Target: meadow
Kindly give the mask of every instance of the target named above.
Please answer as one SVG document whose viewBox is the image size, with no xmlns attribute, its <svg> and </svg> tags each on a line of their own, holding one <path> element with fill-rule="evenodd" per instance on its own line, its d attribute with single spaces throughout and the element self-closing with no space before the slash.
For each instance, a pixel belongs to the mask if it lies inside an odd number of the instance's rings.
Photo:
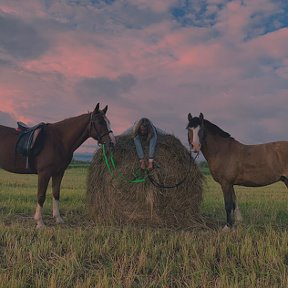
<svg viewBox="0 0 288 288">
<path fill-rule="evenodd" d="M 102 226 L 97 225 L 90 220 L 86 212 L 86 186 L 87 166 L 77 165 L 67 170 L 62 184 L 61 209 L 66 223 L 62 225 L 56 225 L 51 215 L 51 186 L 48 191 L 43 214 L 47 227 L 42 230 L 36 230 L 33 218 L 36 204 L 36 189 L 37 177 L 33 175 L 17 175 L 0 170 L 0 287 L 15 288 L 42 287 L 104 287 L 142 287 L 172 287 L 288 287 L 288 196 L 285 185 L 279 183 L 261 188 L 251 188 L 235 187 L 244 221 L 229 232 L 222 232 L 221 229 L 225 223 L 225 213 L 222 193 L 218 184 L 213 181 L 206 169 L 205 172 L 204 198 L 200 213 L 202 220 L 194 227 L 184 230 L 126 226 L 122 227 Z"/>
</svg>

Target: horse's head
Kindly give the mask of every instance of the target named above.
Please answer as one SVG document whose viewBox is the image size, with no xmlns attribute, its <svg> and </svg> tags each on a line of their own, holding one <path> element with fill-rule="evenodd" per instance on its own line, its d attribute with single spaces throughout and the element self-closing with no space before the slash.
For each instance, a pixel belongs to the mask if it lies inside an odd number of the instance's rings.
<svg viewBox="0 0 288 288">
<path fill-rule="evenodd" d="M 113 147 L 116 143 L 116 141 L 110 126 L 110 122 L 108 118 L 106 117 L 106 113 L 108 109 L 108 108 L 107 104 L 106 107 L 102 110 L 99 109 L 99 102 L 95 107 L 94 111 L 90 113 L 89 134 L 89 136 L 93 138 L 98 141 L 99 144 L 104 144 L 110 146 L 108 147 Z"/>
<path fill-rule="evenodd" d="M 199 117 L 192 117 L 191 113 L 189 113 L 188 116 L 188 120 L 189 122 L 187 126 L 188 134 L 188 141 L 191 147 L 192 151 L 196 153 L 200 152 L 201 148 L 202 143 L 203 145 L 204 135 L 204 117 L 202 113 L 200 113 Z"/>
</svg>

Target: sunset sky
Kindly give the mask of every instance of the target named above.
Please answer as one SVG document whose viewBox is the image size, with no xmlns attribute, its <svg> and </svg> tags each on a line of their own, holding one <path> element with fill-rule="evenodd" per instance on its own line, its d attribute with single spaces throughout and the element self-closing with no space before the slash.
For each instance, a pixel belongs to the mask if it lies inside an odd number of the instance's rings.
<svg viewBox="0 0 288 288">
<path fill-rule="evenodd" d="M 149 117 L 156 126 L 176 136 L 187 146 L 187 113 L 197 117 L 201 111 L 206 118 L 228 132 L 236 139 L 246 144 L 261 143 L 276 140 L 288 140 L 288 0 L 235 0 L 229 1 L 215 0 L 0 0 L 0 124 L 14 127 L 19 120 L 35 125 L 39 122 L 55 122 L 93 110 L 99 101 L 102 108 L 108 104 L 109 108 L 107 114 L 115 134 L 120 134 L 141 117 Z M 87 141 L 78 152 L 92 152 L 96 149 L 95 142 Z"/>
</svg>

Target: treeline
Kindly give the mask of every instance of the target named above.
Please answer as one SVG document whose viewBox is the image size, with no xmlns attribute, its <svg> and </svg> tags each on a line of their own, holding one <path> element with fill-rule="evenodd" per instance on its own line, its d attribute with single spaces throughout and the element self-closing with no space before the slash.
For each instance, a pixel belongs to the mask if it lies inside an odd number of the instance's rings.
<svg viewBox="0 0 288 288">
<path fill-rule="evenodd" d="M 81 167 L 85 168 L 90 166 L 91 161 L 85 161 L 72 159 L 71 163 L 69 164 L 68 169 L 71 168 L 81 168 Z"/>
</svg>

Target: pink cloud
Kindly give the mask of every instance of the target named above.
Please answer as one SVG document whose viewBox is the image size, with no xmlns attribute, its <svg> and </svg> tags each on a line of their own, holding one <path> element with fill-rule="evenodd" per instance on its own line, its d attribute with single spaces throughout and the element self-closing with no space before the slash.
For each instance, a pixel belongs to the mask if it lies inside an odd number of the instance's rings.
<svg viewBox="0 0 288 288">
<path fill-rule="evenodd" d="M 279 7 L 274 3 L 268 0 L 257 0 L 253 1 L 246 2 L 240 1 L 232 1 L 227 3 L 223 10 L 219 13 L 218 20 L 215 27 L 218 31 L 222 33 L 222 39 L 228 42 L 233 42 L 234 44 L 238 44 L 245 38 L 248 27 L 253 24 L 256 18 L 251 16 L 261 13 L 261 15 L 269 15 L 274 12 L 279 10 Z"/>
<path fill-rule="evenodd" d="M 21 91 L 14 86 L 15 87 L 12 87 L 1 85 L 0 92 L 0 103 L 1 111 L 6 112 L 13 116 L 14 118 L 18 120 L 18 121 L 29 122 L 30 118 L 23 116 L 25 115 L 20 115 L 15 108 L 16 104 L 15 101 L 19 101 L 20 98 L 21 100 Z M 15 125 L 16 127 L 16 122 Z"/>
<path fill-rule="evenodd" d="M 246 46 L 254 57 L 264 57 L 283 58 L 288 57 L 288 49 L 287 51 L 288 43 L 288 28 L 283 28 L 271 33 L 269 33 L 262 36 L 256 38 L 248 42 Z"/>
<path fill-rule="evenodd" d="M 10 1 L 4 1 L 1 4 L 0 8 L 0 12 L 6 13 L 11 15 L 18 16 L 24 19 L 30 19 L 30 20 L 36 17 L 42 18 L 46 18 L 47 14 L 43 11 L 43 6 L 40 1 L 36 0 L 22 1 L 12 0 L 8 0 Z"/>
<path fill-rule="evenodd" d="M 183 66 L 187 66 L 192 67 L 195 69 L 200 68 L 204 69 L 215 68 L 215 64 L 216 65 L 220 64 L 219 61 L 221 57 L 218 56 L 222 54 L 223 48 L 219 43 L 212 43 L 214 44 L 202 45 L 198 45 L 190 48 L 186 47 L 178 54 L 179 60 L 177 64 L 178 64 L 183 67 Z"/>
<path fill-rule="evenodd" d="M 240 39 L 243 37 L 244 27 L 247 25 L 250 14 L 250 10 L 246 8 L 247 7 L 243 5 L 242 6 L 240 1 L 233 1 L 235 2 L 231 2 L 227 3 L 226 7 L 220 14 L 220 18 L 218 23 L 215 27 L 223 33 L 224 33 L 225 37 L 225 38 L 229 38 L 231 40 L 236 38 Z"/>
<path fill-rule="evenodd" d="M 18 92 L 19 92 L 18 90 L 14 89 L 8 87 L 8 88 L 1 85 L 0 96 L 0 101 L 1 111 L 3 111 L 7 112 L 11 114 L 14 114 L 14 111 L 13 98 L 19 96 Z"/>
<path fill-rule="evenodd" d="M 39 59 L 28 61 L 22 63 L 23 67 L 29 71 L 46 72 L 54 72 L 62 74 L 68 77 L 98 77 L 109 74 L 110 75 L 114 73 L 109 66 L 110 60 L 110 54 L 101 49 L 95 49 L 95 46 L 85 36 L 81 35 L 80 37 L 76 34 L 67 32 L 65 33 L 58 34 L 57 38 L 54 38 L 54 47 L 46 54 Z"/>
</svg>

